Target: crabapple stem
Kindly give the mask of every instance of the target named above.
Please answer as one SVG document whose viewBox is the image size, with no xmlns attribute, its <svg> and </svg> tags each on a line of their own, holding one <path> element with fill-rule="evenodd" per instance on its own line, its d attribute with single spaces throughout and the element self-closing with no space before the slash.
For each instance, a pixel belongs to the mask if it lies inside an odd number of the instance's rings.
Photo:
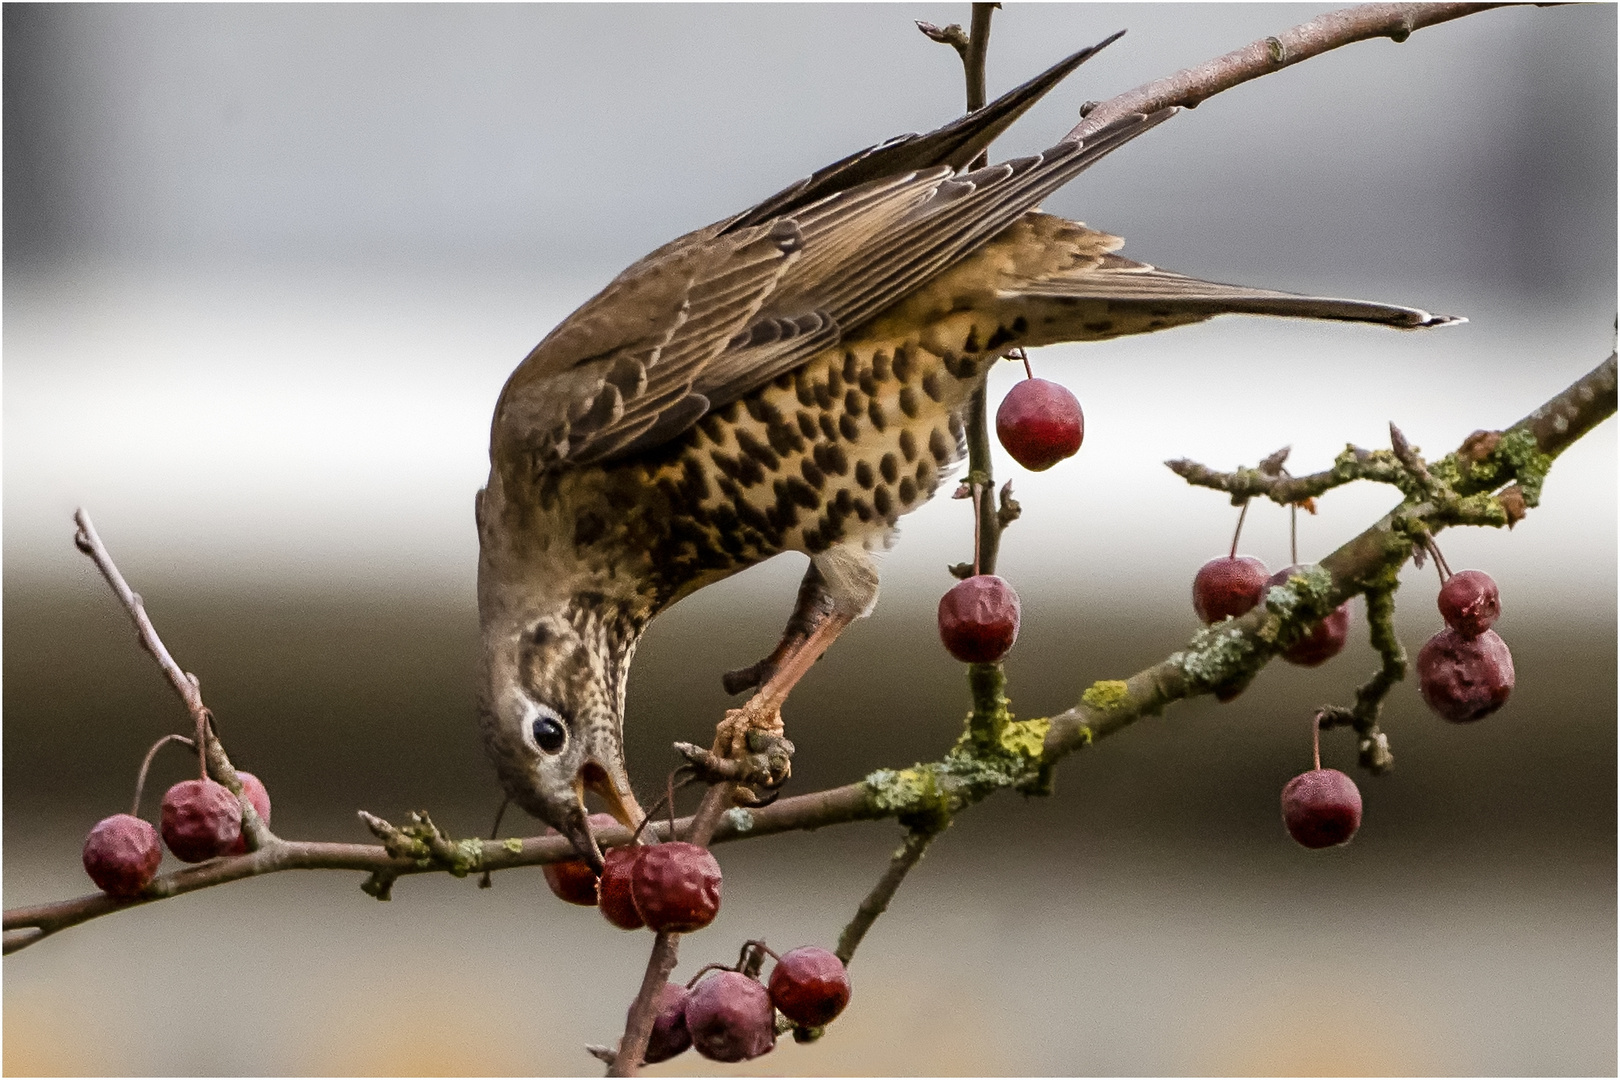
<svg viewBox="0 0 1620 1080">
<path fill-rule="evenodd" d="M 189 747 L 194 745 L 193 739 L 175 733 L 160 738 L 149 750 L 145 756 L 138 773 L 131 812 L 131 817 L 139 817 L 139 806 L 148 772 L 158 750 L 171 741 L 177 741 Z"/>
<path fill-rule="evenodd" d="M 1318 710 L 1313 717 L 1312 723 L 1313 731 L 1313 767 L 1316 771 L 1321 769 L 1320 752 L 1320 738 L 1322 711 Z"/>
<path fill-rule="evenodd" d="M 975 482 L 971 486 L 974 515 L 974 553 L 973 572 L 974 576 L 980 576 L 982 520 L 982 515 L 980 511 L 981 501 L 981 486 Z"/>
<path fill-rule="evenodd" d="M 1241 506 L 1239 519 L 1235 529 L 1229 557 L 1235 559 L 1241 533 L 1249 506 L 1249 500 L 1245 499 Z"/>
<path fill-rule="evenodd" d="M 1297 504 L 1290 504 L 1290 559 L 1291 565 L 1297 566 L 1299 561 L 1297 550 Z"/>
<path fill-rule="evenodd" d="M 1018 349 L 1019 356 L 1026 370 L 1026 377 L 1030 379 L 1034 378 L 1030 361 L 1026 349 Z"/>
</svg>

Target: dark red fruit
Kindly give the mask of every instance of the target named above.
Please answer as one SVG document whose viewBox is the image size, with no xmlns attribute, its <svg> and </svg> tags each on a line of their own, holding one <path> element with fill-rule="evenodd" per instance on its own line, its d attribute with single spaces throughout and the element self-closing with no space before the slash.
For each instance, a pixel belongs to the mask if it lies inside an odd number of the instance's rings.
<svg viewBox="0 0 1620 1080">
<path fill-rule="evenodd" d="M 162 850 L 157 831 L 148 821 L 126 814 L 117 814 L 98 822 L 89 833 L 83 848 L 83 865 L 88 875 L 103 892 L 118 898 L 130 898 L 140 894 L 154 878 L 162 858 Z"/>
<path fill-rule="evenodd" d="M 600 882 L 600 908 L 603 915 L 613 925 L 626 930 L 641 929 L 646 923 L 636 905 L 633 895 L 633 880 L 635 869 L 644 854 L 654 849 L 639 845 L 610 848 L 604 855 L 604 867 Z"/>
<path fill-rule="evenodd" d="M 1239 616 L 1254 608 L 1264 596 L 1268 583 L 1268 571 L 1263 562 L 1254 557 L 1218 557 L 1205 563 L 1196 574 L 1192 589 L 1194 607 L 1199 619 L 1208 624 Z"/>
<path fill-rule="evenodd" d="M 693 1044 L 687 1029 L 684 1010 L 690 994 L 684 987 L 677 984 L 666 983 L 661 990 L 653 1026 L 643 1061 L 646 1065 L 658 1063 L 674 1057 L 688 1049 Z"/>
<path fill-rule="evenodd" d="M 1515 674 L 1510 651 L 1499 635 L 1490 629 L 1474 637 L 1466 637 L 1448 626 L 1430 638 L 1420 650 L 1417 662 L 1420 694 L 1433 712 L 1451 722 L 1467 722 L 1477 720 L 1499 709 L 1509 696 L 1514 686 Z"/>
<path fill-rule="evenodd" d="M 1016 641 L 1020 620 L 1020 602 L 1017 594 L 1009 583 L 996 575 L 977 575 L 961 581 L 942 597 L 938 606 L 938 623 L 942 642 L 954 658 L 967 663 L 989 663 L 1001 659 Z"/>
<path fill-rule="evenodd" d="M 1347 640 L 1350 616 L 1348 603 L 1340 606 L 1313 627 L 1301 638 L 1281 653 L 1282 659 L 1299 666 L 1312 667 L 1320 665 L 1341 652 Z M 1300 572 L 1302 567 L 1295 565 L 1279 571 L 1268 580 L 1267 587 L 1286 585 L 1290 577 Z"/>
<path fill-rule="evenodd" d="M 1283 789 L 1281 803 L 1285 826 L 1291 837 L 1306 848 L 1318 849 L 1346 843 L 1353 837 L 1361 822 L 1362 802 L 1360 793 L 1352 778 L 1337 770 L 1319 768 L 1294 777 Z"/>
<path fill-rule="evenodd" d="M 1497 585 L 1489 575 L 1477 570 L 1464 570 L 1449 577 L 1442 586 L 1438 598 L 1438 607 L 1447 625 L 1465 637 L 1475 637 L 1490 629 L 1500 615 L 1500 597 Z"/>
<path fill-rule="evenodd" d="M 546 882 L 555 895 L 566 902 L 581 906 L 596 906 L 598 899 L 597 875 L 583 859 L 572 859 L 567 861 L 545 864 L 542 869 Z M 593 833 L 601 829 L 614 826 L 617 822 L 611 815 L 603 813 L 589 815 L 588 824 Z M 545 836 L 561 835 L 555 828 L 547 828 Z"/>
<path fill-rule="evenodd" d="M 169 789 L 161 802 L 161 832 L 164 841 L 177 858 L 187 862 L 201 862 L 228 852 L 241 836 L 241 807 L 236 797 L 225 787 L 213 781 L 200 779 L 180 782 Z"/>
<path fill-rule="evenodd" d="M 242 785 L 244 793 L 248 798 L 263 823 L 268 827 L 271 814 L 271 804 L 267 790 L 263 784 L 254 774 L 238 771 L 238 778 Z M 242 834 L 226 854 L 243 854 L 247 852 L 246 835 Z"/>
<path fill-rule="evenodd" d="M 996 428 L 999 442 L 1017 462 L 1031 471 L 1042 471 L 1075 454 L 1082 444 L 1084 429 L 1083 413 L 1075 396 L 1063 386 L 1043 379 L 1029 378 L 1016 384 L 1004 398 L 997 411 Z"/>
<path fill-rule="evenodd" d="M 791 1021 L 803 1027 L 820 1027 L 830 1022 L 846 1007 L 850 997 L 850 984 L 845 966 L 832 952 L 816 947 L 806 946 L 791 950 L 781 956 L 771 974 L 768 991 L 772 1003 Z"/>
<path fill-rule="evenodd" d="M 757 981 L 734 971 L 719 971 L 700 982 L 688 997 L 684 1011 L 686 1026 L 693 1046 L 701 1056 L 715 1061 L 734 1062 L 756 1058 L 770 1051 L 775 1043 L 774 1012 L 770 996 Z"/>
<path fill-rule="evenodd" d="M 712 921 L 720 907 L 722 875 L 717 862 L 707 848 L 677 841 L 646 848 L 635 861 L 632 873 L 632 894 L 635 907 L 649 928 L 658 932 L 668 931 L 685 933 L 701 929 Z"/>
</svg>

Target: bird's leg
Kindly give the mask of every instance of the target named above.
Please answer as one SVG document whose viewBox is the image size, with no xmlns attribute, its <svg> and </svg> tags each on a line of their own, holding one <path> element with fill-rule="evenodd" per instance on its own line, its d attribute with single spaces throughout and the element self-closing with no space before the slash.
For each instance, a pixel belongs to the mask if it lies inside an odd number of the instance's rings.
<svg viewBox="0 0 1620 1080">
<path fill-rule="evenodd" d="M 730 710 L 717 729 L 714 753 L 733 758 L 748 751 L 748 734 L 755 730 L 780 738 L 784 730 L 780 710 L 793 687 L 851 622 L 869 613 L 879 593 L 876 568 L 862 547 L 836 546 L 815 556 L 800 592 L 801 606 L 795 610 L 795 622 L 805 609 L 803 602 L 809 596 L 826 613 L 801 637 L 795 634 L 792 621 L 780 647 L 767 662 L 774 662 L 768 678 L 743 708 Z M 812 573 L 821 580 L 812 584 Z"/>
<path fill-rule="evenodd" d="M 752 665 L 725 673 L 721 678 L 726 693 L 735 694 L 760 686 L 771 678 L 789 655 L 803 643 L 832 612 L 835 602 L 816 563 L 811 561 L 801 582 L 795 606 L 778 645 L 768 656 Z"/>
</svg>

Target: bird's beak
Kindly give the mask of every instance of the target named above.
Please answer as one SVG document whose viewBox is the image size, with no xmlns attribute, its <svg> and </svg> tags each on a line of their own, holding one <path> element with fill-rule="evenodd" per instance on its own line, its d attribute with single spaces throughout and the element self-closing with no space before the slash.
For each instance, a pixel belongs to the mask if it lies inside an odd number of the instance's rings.
<svg viewBox="0 0 1620 1080">
<path fill-rule="evenodd" d="M 599 874 L 602 868 L 600 848 L 589 828 L 583 800 L 585 791 L 592 791 L 603 801 L 605 808 L 619 823 L 632 830 L 639 828 L 645 816 L 635 797 L 624 769 L 614 761 L 604 762 L 598 755 L 590 755 L 582 764 L 574 782 L 577 811 L 561 831 L 568 836 L 582 857 Z"/>
</svg>

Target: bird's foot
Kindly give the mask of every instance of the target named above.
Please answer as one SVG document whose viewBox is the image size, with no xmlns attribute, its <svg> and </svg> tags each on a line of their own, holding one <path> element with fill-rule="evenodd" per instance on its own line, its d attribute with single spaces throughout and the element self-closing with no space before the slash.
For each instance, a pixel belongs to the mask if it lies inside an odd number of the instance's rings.
<svg viewBox="0 0 1620 1080">
<path fill-rule="evenodd" d="M 738 785 L 736 802 L 743 805 L 761 806 L 773 801 L 778 791 L 791 775 L 791 758 L 795 750 L 794 744 L 783 736 L 756 729 L 746 735 L 747 753 L 739 757 L 727 757 L 693 744 L 681 742 L 675 744 L 675 749 L 686 758 L 698 778 L 707 783 L 731 782 Z"/>
<path fill-rule="evenodd" d="M 744 704 L 743 708 L 727 710 L 725 717 L 717 727 L 713 751 L 716 755 L 735 759 L 746 756 L 749 752 L 748 740 L 751 733 L 758 732 L 781 738 L 785 730 L 779 707 L 757 705 L 757 697 Z"/>
</svg>

